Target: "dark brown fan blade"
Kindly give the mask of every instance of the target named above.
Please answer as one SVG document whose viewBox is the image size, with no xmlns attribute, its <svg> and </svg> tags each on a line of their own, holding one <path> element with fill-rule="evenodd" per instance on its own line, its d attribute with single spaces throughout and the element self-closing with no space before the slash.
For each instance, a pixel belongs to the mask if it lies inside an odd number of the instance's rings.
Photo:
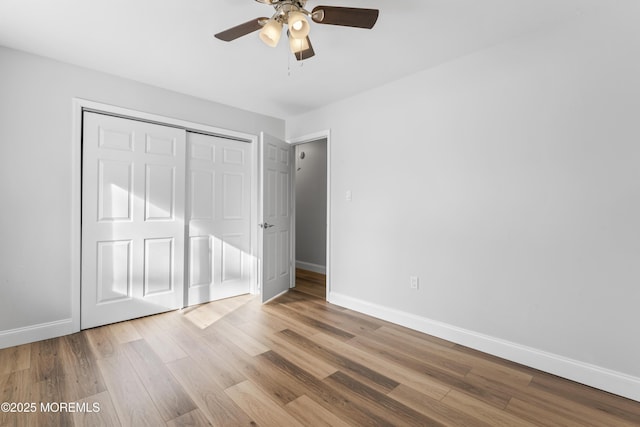
<svg viewBox="0 0 640 427">
<path fill-rule="evenodd" d="M 243 36 L 261 29 L 268 18 L 262 17 L 261 18 L 257 18 L 234 27 L 230 28 L 215 35 L 215 37 L 221 40 L 229 42 Z"/>
<path fill-rule="evenodd" d="M 306 43 L 308 44 L 308 48 L 302 51 L 295 53 L 294 54 L 296 60 L 300 61 L 305 60 L 314 56 L 315 54 L 312 45 L 308 36 L 306 38 Z"/>
<path fill-rule="evenodd" d="M 316 6 L 312 12 L 312 18 L 314 22 L 318 23 L 370 29 L 375 25 L 379 14 L 379 10 L 375 9 L 352 8 L 344 7 L 322 6 Z"/>
</svg>

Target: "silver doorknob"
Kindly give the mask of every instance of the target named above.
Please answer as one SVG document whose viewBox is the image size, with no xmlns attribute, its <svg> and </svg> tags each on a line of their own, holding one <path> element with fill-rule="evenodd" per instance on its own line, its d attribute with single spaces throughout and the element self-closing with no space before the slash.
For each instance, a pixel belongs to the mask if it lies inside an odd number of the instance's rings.
<svg viewBox="0 0 640 427">
<path fill-rule="evenodd" d="M 274 226 L 273 224 L 269 224 L 265 222 L 266 223 L 263 223 L 259 224 L 260 227 L 264 229 L 270 228 Z"/>
</svg>

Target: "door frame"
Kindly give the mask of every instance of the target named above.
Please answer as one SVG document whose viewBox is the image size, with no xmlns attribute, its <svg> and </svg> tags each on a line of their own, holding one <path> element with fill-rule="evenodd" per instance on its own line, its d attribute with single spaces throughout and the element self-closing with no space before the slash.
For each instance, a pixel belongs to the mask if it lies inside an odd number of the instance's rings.
<svg viewBox="0 0 640 427">
<path fill-rule="evenodd" d="M 326 229 L 326 291 L 325 300 L 328 301 L 331 291 L 331 130 L 327 129 L 322 131 L 286 140 L 291 144 L 293 149 L 297 145 L 316 141 L 326 139 L 326 155 L 327 159 L 326 170 L 327 185 L 326 192 L 327 209 L 326 216 L 327 220 Z M 296 231 L 295 227 L 296 219 L 296 212 L 295 185 L 296 180 L 294 171 L 292 190 L 292 230 L 291 245 L 293 258 L 292 279 L 295 284 L 295 243 Z"/>
<path fill-rule="evenodd" d="M 82 202 L 82 117 L 83 111 L 88 111 L 184 129 L 186 131 L 208 134 L 236 140 L 251 144 L 252 159 L 251 174 L 251 256 L 253 260 L 251 271 L 251 293 L 256 294 L 257 290 L 258 232 L 257 228 L 258 218 L 258 136 L 199 123 L 126 108 L 80 98 L 72 98 L 72 132 L 71 167 L 72 171 L 71 180 L 72 189 L 71 196 L 71 274 L 71 314 L 72 332 L 80 332 L 80 321 L 82 250 L 81 246 L 82 230 L 81 222 Z M 185 279 L 189 268 L 184 268 Z M 185 256 L 188 250 L 185 244 Z M 185 293 L 189 289 L 185 285 Z"/>
</svg>

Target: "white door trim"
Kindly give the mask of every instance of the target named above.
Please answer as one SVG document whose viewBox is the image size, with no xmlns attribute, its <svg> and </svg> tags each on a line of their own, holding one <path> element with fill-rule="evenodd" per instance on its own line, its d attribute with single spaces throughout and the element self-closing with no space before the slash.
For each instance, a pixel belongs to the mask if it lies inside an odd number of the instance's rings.
<svg viewBox="0 0 640 427">
<path fill-rule="evenodd" d="M 331 131 L 328 129 L 322 131 L 287 140 L 292 146 L 324 139 L 326 139 L 327 161 L 326 169 L 327 185 L 326 194 L 327 204 L 326 244 L 326 294 L 325 299 L 328 300 L 331 290 Z M 292 240 L 291 245 L 293 257 L 295 261 L 295 218 L 296 214 L 295 203 L 295 176 L 294 174 L 292 190 L 292 203 L 293 207 L 292 220 Z M 295 280 L 295 263 L 294 261 L 293 272 L 293 280 Z"/>
<path fill-rule="evenodd" d="M 251 221 L 253 225 L 251 229 L 251 254 L 255 261 L 252 270 L 252 293 L 256 293 L 257 273 L 257 226 L 258 220 L 257 193 L 258 186 L 257 181 L 258 173 L 256 159 L 258 140 L 258 136 L 180 119 L 173 118 L 79 98 L 72 98 L 72 138 L 71 167 L 72 171 L 71 182 L 71 258 L 71 312 L 72 332 L 80 331 L 81 260 L 81 214 L 82 206 L 81 202 L 82 192 L 81 186 L 82 182 L 82 112 L 86 110 L 155 123 L 181 128 L 187 131 L 199 132 L 244 141 L 251 143 L 254 151 L 254 164 L 252 170 L 252 200 Z"/>
</svg>

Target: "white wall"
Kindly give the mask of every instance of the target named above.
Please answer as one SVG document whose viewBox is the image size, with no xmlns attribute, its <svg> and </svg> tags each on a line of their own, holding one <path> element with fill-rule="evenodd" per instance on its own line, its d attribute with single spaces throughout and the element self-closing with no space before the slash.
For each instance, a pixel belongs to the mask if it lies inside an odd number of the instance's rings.
<svg viewBox="0 0 640 427">
<path fill-rule="evenodd" d="M 640 44 L 640 2 L 614 2 L 608 14 L 581 17 L 574 22 L 526 36 L 387 85 L 287 121 L 287 137 L 292 138 L 330 128 L 332 137 L 331 214 L 332 292 L 329 300 L 365 311 L 640 400 L 640 167 Z M 420 290 L 410 290 L 409 275 L 420 276 Z M 353 202 L 344 200 L 347 189 L 353 192 Z"/>
<path fill-rule="evenodd" d="M 326 215 L 327 209 L 327 143 L 324 139 L 317 141 L 301 144 L 295 146 L 296 169 L 295 176 L 295 201 L 296 223 L 295 234 L 296 238 L 295 255 L 297 265 L 301 268 L 313 269 L 312 271 L 324 272 L 326 267 L 326 227 L 327 219 Z M 305 153 L 304 159 L 299 158 L 301 151 Z"/>
<path fill-rule="evenodd" d="M 263 131 L 284 137 L 284 121 L 252 113 L 127 80 L 0 47 L 0 198 L 1 202 L 0 227 L 0 348 L 31 338 L 41 338 L 38 329 L 63 333 L 71 316 L 71 270 L 72 138 L 72 98 L 77 97 L 127 108 L 253 134 Z"/>
</svg>

